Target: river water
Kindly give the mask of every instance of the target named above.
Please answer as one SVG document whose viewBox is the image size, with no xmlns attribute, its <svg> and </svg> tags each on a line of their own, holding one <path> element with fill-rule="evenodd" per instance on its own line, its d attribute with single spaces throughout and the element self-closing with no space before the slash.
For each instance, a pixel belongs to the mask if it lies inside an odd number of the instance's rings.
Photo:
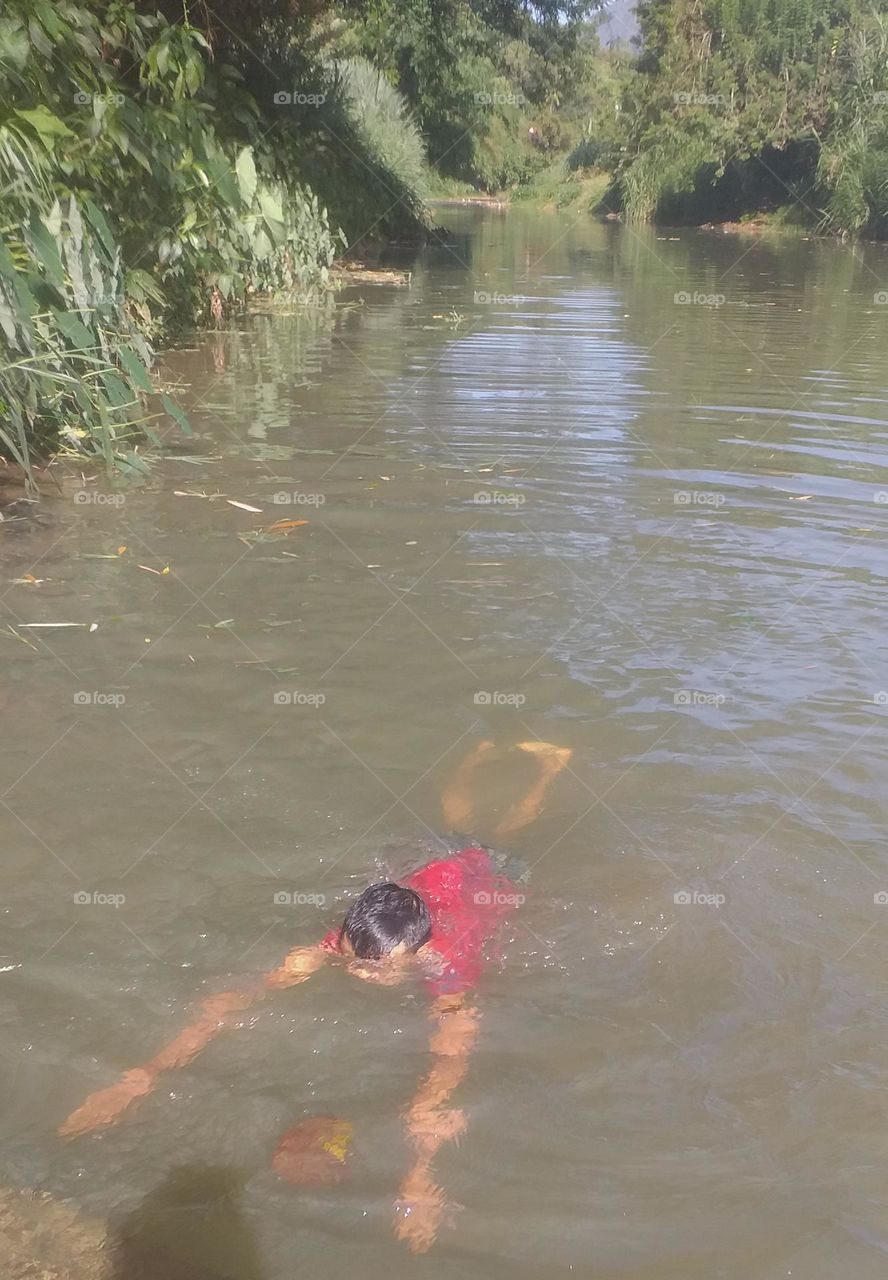
<svg viewBox="0 0 888 1280">
<path fill-rule="evenodd" d="M 191 410 L 195 438 L 169 440 L 145 487 L 113 492 L 75 474 L 3 525 L 1 819 L 4 855 L 0 1169 L 6 1181 L 70 1199 L 165 1253 L 159 1274 L 259 1280 L 347 1273 L 514 1280 L 573 1274 L 605 1280 L 827 1280 L 884 1276 L 888 1246 L 888 867 L 885 853 L 888 561 L 888 266 L 885 248 L 625 228 L 557 215 L 443 209 L 452 237 L 413 260 L 411 288 L 353 286 L 306 314 L 257 315 L 166 362 Z M 429 1063 L 422 987 L 370 988 L 334 968 L 262 1005 L 107 1133 L 61 1142 L 53 1130 L 74 1106 L 175 1035 L 198 998 L 276 963 L 290 946 L 318 938 L 370 878 L 398 874 L 446 846 L 440 794 L 464 753 L 485 739 L 500 747 L 478 790 L 475 835 L 486 840 L 529 779 L 524 739 L 572 749 L 538 819 L 507 842 L 533 869 L 526 903 L 503 930 L 478 991 L 480 1040 L 454 1100 L 468 1120 L 461 1142 L 441 1149 L 434 1171 L 455 1208 L 433 1249 L 414 1259 L 392 1235 L 392 1202 L 408 1156 L 398 1117 Z M 280 1134 L 317 1113 L 346 1117 L 356 1129 L 349 1178 L 335 1187 L 290 1187 L 269 1168 Z"/>
</svg>

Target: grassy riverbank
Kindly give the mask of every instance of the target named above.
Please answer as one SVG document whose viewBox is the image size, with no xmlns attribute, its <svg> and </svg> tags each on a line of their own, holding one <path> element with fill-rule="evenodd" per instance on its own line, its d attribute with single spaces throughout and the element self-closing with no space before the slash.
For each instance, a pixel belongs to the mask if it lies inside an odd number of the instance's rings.
<svg viewBox="0 0 888 1280">
<path fill-rule="evenodd" d="M 599 171 L 587 172 L 571 172 L 564 161 L 560 160 L 549 166 L 526 184 L 511 193 L 511 200 L 516 204 L 576 212 L 605 215 L 609 210 L 604 200 L 612 181 L 608 174 Z"/>
</svg>

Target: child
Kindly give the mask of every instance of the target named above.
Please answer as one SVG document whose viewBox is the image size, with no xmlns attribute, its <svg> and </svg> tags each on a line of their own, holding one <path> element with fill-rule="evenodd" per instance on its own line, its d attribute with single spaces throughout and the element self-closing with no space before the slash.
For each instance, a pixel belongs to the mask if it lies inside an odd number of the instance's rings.
<svg viewBox="0 0 888 1280">
<path fill-rule="evenodd" d="M 221 992 L 200 1002 L 200 1016 L 144 1066 L 129 1071 L 115 1084 L 89 1096 L 59 1127 L 60 1136 L 75 1136 L 113 1123 L 139 1098 L 151 1092 L 163 1072 L 186 1065 L 226 1026 L 225 1017 L 242 1011 L 267 994 L 305 981 L 331 958 L 342 957 L 352 975 L 387 985 L 399 981 L 407 967 L 418 963 L 431 990 L 433 1030 L 429 1044 L 434 1061 L 405 1114 L 406 1128 L 415 1159 L 403 1180 L 396 1208 L 395 1233 L 416 1252 L 424 1252 L 433 1242 L 448 1208 L 444 1194 L 434 1183 L 430 1166 L 439 1147 L 465 1130 L 464 1113 L 444 1106 L 466 1072 L 468 1056 L 477 1034 L 478 1014 L 467 997 L 483 969 L 483 947 L 508 913 L 524 901 L 515 881 L 503 875 L 495 853 L 476 845 L 422 866 L 402 883 L 371 884 L 350 907 L 340 927 L 329 932 L 318 944 L 294 948 L 277 968 L 263 975 L 249 990 Z M 516 811 L 523 824 L 538 812 L 546 784 L 567 764 L 571 751 L 540 743 L 518 744 L 539 762 L 544 785 L 534 784 L 530 806 L 526 796 L 502 821 L 515 831 Z M 461 786 L 451 786 L 444 798 L 445 816 L 473 816 L 473 806 L 463 798 Z M 483 743 L 467 757 L 472 764 L 497 752 L 491 743 Z M 456 778 L 468 780 L 465 763 Z"/>
</svg>

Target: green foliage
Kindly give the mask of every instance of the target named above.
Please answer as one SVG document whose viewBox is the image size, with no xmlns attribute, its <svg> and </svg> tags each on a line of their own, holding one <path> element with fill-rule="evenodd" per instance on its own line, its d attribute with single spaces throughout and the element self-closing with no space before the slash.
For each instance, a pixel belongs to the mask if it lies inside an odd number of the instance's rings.
<svg viewBox="0 0 888 1280">
<path fill-rule="evenodd" d="M 63 202 L 56 200 L 45 216 L 34 207 L 19 233 L 10 230 L 0 242 L 0 326 L 3 355 L 0 364 L 0 442 L 30 477 L 33 450 L 61 432 L 72 443 L 86 442 L 109 463 L 126 471 L 144 466 L 132 445 L 143 435 L 156 439 L 143 405 L 144 396 L 154 390 L 149 374 L 151 351 L 127 314 L 119 254 L 100 211 L 88 201 L 82 209 L 72 196 Z"/>
<path fill-rule="evenodd" d="M 425 135 L 430 163 L 444 177 L 471 182 L 490 190 L 520 182 L 547 163 L 529 132 L 534 126 L 540 133 L 549 122 L 560 128 L 559 109 L 582 79 L 584 19 L 598 8 L 600 1 L 559 4 L 546 0 L 532 6 L 510 0 L 443 0 L 356 0 L 339 8 L 352 23 L 344 28 L 327 28 L 333 56 L 350 57 L 358 52 L 373 62 L 405 97 Z"/>
<path fill-rule="evenodd" d="M 826 225 L 834 229 L 853 232 L 868 228 L 883 234 L 888 230 L 888 26 L 883 15 L 873 12 L 865 15 L 848 31 L 836 52 L 838 87 L 832 98 L 818 165 L 817 175 L 824 200 Z"/>
<path fill-rule="evenodd" d="M 403 97 L 372 64 L 361 57 L 339 61 L 335 66 L 340 79 L 340 92 L 357 137 L 363 141 L 367 153 L 418 208 L 428 182 L 425 148 L 420 130 Z"/>
<path fill-rule="evenodd" d="M 834 231 L 884 230 L 888 216 L 888 53 L 883 0 L 874 6 L 866 0 L 643 0 L 637 9 L 642 36 L 637 72 L 627 83 L 622 105 L 622 153 L 614 162 L 617 190 L 627 217 L 676 221 L 740 216 L 751 210 L 766 210 L 792 202 L 804 209 L 808 219 Z"/>
<path fill-rule="evenodd" d="M 108 458 L 132 465 L 132 433 L 147 430 L 143 398 L 151 392 L 149 339 L 219 316 L 255 292 L 309 292 L 328 287 L 330 266 L 344 239 L 332 229 L 324 204 L 327 189 L 353 211 L 361 232 L 375 219 L 383 227 L 422 227 L 422 142 L 397 93 L 370 69 L 351 64 L 341 75 L 300 53 L 295 40 L 300 27 L 284 3 L 260 3 L 241 16 L 251 47 L 230 23 L 199 29 L 175 6 L 168 14 L 124 0 L 9 0 L 0 19 L 0 269 L 4 323 L 0 324 L 0 443 L 22 461 L 62 430 Z M 290 106 L 279 101 L 295 76 L 299 91 Z"/>
</svg>

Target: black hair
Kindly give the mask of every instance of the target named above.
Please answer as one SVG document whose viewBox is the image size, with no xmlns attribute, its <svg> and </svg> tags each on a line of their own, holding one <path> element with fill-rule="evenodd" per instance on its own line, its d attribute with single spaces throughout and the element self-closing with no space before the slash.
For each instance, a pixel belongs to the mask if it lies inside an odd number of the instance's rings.
<svg viewBox="0 0 888 1280">
<path fill-rule="evenodd" d="M 431 921 L 427 905 L 418 893 L 409 888 L 388 882 L 370 885 L 350 907 L 340 931 L 340 941 L 347 939 L 358 958 L 376 960 L 391 952 L 399 943 L 406 943 L 409 950 L 415 951 L 430 939 L 431 933 Z"/>
</svg>

